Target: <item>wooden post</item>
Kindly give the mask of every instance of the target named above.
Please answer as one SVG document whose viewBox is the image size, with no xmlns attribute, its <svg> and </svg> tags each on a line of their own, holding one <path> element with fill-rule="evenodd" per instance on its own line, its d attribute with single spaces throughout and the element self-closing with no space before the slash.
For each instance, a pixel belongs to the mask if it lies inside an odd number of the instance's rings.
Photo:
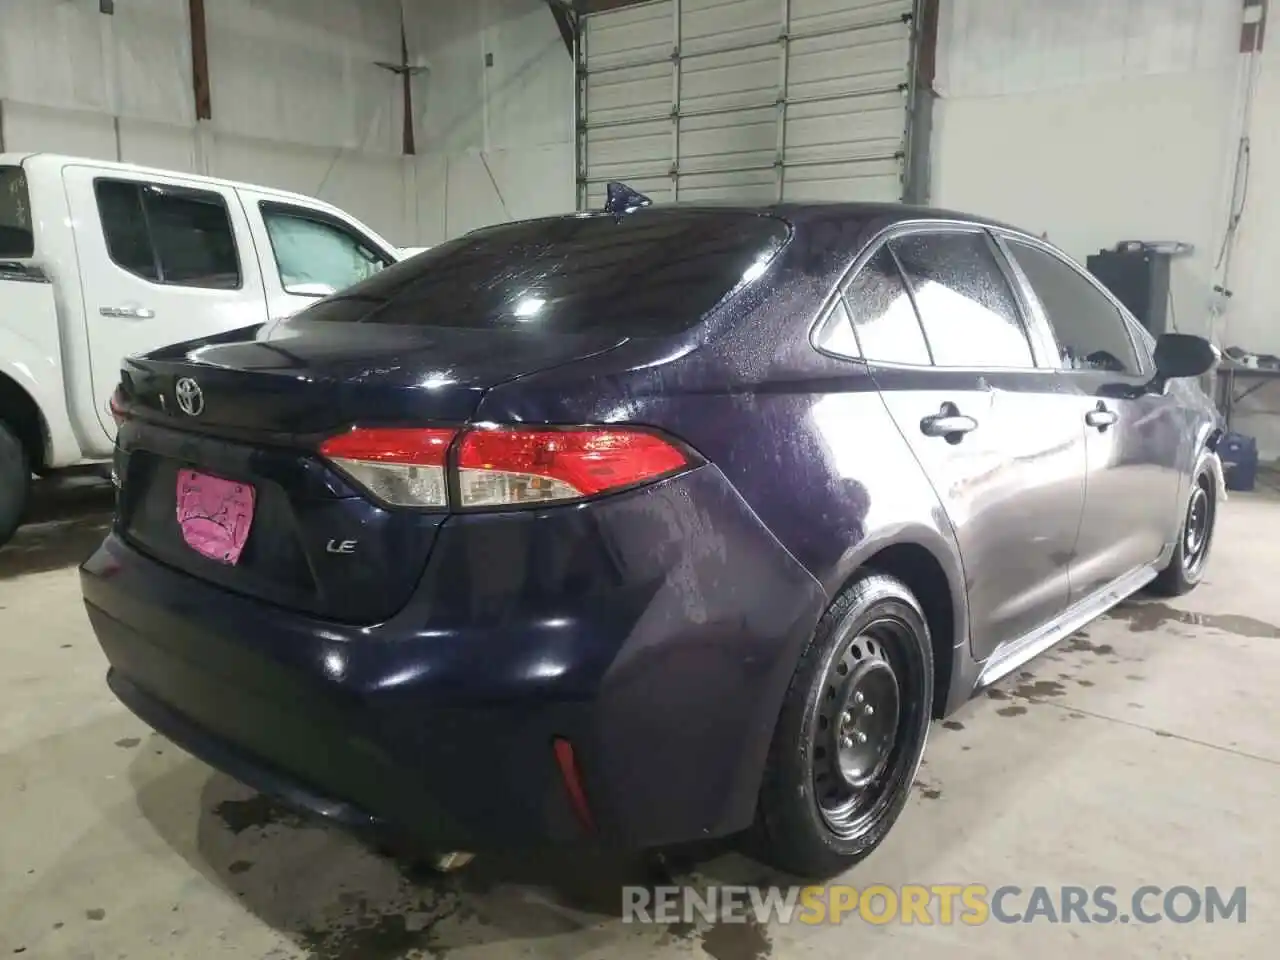
<svg viewBox="0 0 1280 960">
<path fill-rule="evenodd" d="M 405 155 L 411 156 L 416 154 L 414 131 L 414 115 L 412 97 L 412 73 L 409 62 L 406 27 L 402 8 L 401 17 L 401 71 L 403 87 L 403 151 Z"/>
<path fill-rule="evenodd" d="M 192 70 L 195 112 L 197 120 L 212 120 L 211 91 L 208 62 L 207 32 L 204 0 L 189 0 Z"/>
</svg>

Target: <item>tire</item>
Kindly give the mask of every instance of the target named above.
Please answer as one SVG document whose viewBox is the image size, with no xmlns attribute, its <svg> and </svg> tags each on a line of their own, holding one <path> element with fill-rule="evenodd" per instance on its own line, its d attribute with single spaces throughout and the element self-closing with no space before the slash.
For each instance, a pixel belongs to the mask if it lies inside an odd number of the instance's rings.
<svg viewBox="0 0 1280 960">
<path fill-rule="evenodd" d="M 1185 507 L 1173 556 L 1149 587 L 1150 592 L 1159 596 L 1174 597 L 1186 594 L 1195 588 L 1201 580 L 1209 558 L 1216 524 L 1217 487 L 1214 475 L 1208 467 L 1201 466 L 1196 475 Z"/>
<path fill-rule="evenodd" d="M 0 547 L 4 546 L 12 537 L 19 525 L 26 508 L 31 482 L 29 459 L 22 444 L 4 422 L 0 420 Z"/>
<path fill-rule="evenodd" d="M 906 585 L 892 576 L 868 571 L 849 585 L 835 600 L 821 620 L 795 672 L 779 715 L 762 782 L 756 826 L 758 854 L 773 866 L 797 876 L 818 879 L 831 877 L 862 860 L 881 843 L 905 806 L 924 750 L 932 712 L 934 668 L 929 628 L 920 605 Z"/>
</svg>

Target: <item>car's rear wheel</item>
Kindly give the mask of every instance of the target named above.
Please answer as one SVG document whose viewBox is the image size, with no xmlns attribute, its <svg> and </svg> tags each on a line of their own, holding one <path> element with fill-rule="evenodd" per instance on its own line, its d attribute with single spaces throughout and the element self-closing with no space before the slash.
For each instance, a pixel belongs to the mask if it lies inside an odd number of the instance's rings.
<svg viewBox="0 0 1280 960">
<path fill-rule="evenodd" d="M 1210 553 L 1216 520 L 1217 488 L 1214 475 L 1208 467 L 1202 467 L 1196 475 L 1188 500 L 1173 555 L 1168 564 L 1151 584 L 1151 591 L 1164 596 L 1178 596 L 1190 592 L 1201 581 Z"/>
<path fill-rule="evenodd" d="M 4 422 L 0 420 L 0 547 L 8 542 L 18 527 L 26 507 L 30 485 L 30 467 L 26 453 L 21 443 Z"/>
<path fill-rule="evenodd" d="M 824 615 L 794 675 L 778 721 L 761 790 L 757 828 L 764 857 L 779 868 L 804 877 L 826 877 L 842 871 L 868 855 L 883 840 L 904 807 L 926 743 L 933 693 L 933 665 L 928 626 L 918 601 L 900 580 L 882 573 L 866 573 L 845 589 Z"/>
</svg>

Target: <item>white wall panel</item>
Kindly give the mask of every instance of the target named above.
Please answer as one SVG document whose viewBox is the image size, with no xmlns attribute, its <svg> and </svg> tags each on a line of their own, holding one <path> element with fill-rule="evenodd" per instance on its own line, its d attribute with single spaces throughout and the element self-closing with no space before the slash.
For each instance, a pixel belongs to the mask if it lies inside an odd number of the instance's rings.
<svg viewBox="0 0 1280 960">
<path fill-rule="evenodd" d="M 1236 345 L 1254 352 L 1280 354 L 1280 321 L 1274 307 L 1280 292 L 1280 220 L 1270 214 L 1280 203 L 1280 48 L 1276 5 L 1272 4 L 1265 51 L 1261 54 L 1251 129 L 1252 159 L 1247 203 L 1227 276 L 1218 262 L 1227 220 L 1247 64 L 1239 51 L 1241 4 L 1233 0 L 1073 0 L 953 0 L 942 5 L 932 166 L 934 202 L 1003 218 L 1047 235 L 1079 260 L 1122 239 L 1179 240 L 1196 245 L 1195 255 L 1175 261 L 1172 278 L 1176 326 L 1187 332 L 1211 334 L 1222 347 Z M 1280 456 L 1280 389 L 1267 387 L 1240 409 L 1272 412 L 1238 421 L 1236 426 L 1258 435 L 1267 455 Z M 1226 302 L 1212 291 L 1224 279 L 1234 295 Z"/>
<path fill-rule="evenodd" d="M 941 4 L 936 87 L 943 98 L 1006 95 L 1133 77 L 1220 68 L 1238 36 L 1240 5 L 1230 0 L 1079 0 L 952 0 Z"/>
<path fill-rule="evenodd" d="M 480 5 L 489 12 L 489 22 L 484 36 L 485 52 L 493 54 L 493 65 L 484 69 L 490 150 L 531 150 L 536 157 L 540 148 L 573 144 L 573 62 L 546 4 L 537 0 L 486 0 Z"/>
<path fill-rule="evenodd" d="M 542 0 L 474 0 L 468 4 L 446 0 L 423 0 L 406 7 L 408 35 L 416 60 L 426 70 L 413 80 L 418 154 L 413 175 L 418 193 L 417 214 L 421 243 L 433 243 L 494 222 L 563 212 L 573 210 L 573 64 L 548 8 Z"/>
<path fill-rule="evenodd" d="M 900 199 L 911 45 L 910 0 L 661 0 L 585 18 L 584 63 L 586 78 L 580 96 L 579 203 L 591 208 L 600 204 L 607 180 L 621 179 L 659 199 L 768 201 L 782 199 Z"/>
<path fill-rule="evenodd" d="M 106 160 L 116 160 L 117 144 L 113 118 L 105 113 L 82 110 L 73 110 L 6 100 L 3 105 L 4 134 L 3 139 L 6 149 L 20 151 L 36 149 Z"/>
<path fill-rule="evenodd" d="M 1230 92 L 1230 79 L 1187 74 L 1145 77 L 1024 96 L 943 100 L 935 107 L 934 201 L 939 204 L 1003 219 L 1048 237 L 1082 262 L 1089 255 L 1122 240 L 1178 240 L 1196 245 L 1194 256 L 1176 261 L 1172 277 L 1175 310 L 1190 332 L 1204 332 L 1215 256 L 1216 206 L 1230 117 L 1220 107 Z"/>
<path fill-rule="evenodd" d="M 422 69 L 412 80 L 418 157 L 403 157 L 403 79 L 377 63 L 401 63 L 401 0 L 219 0 L 206 4 L 213 120 L 195 123 L 187 0 L 121 0 L 110 17 L 99 13 L 97 0 L 0 0 L 0 139 L 8 150 L 59 152 L 229 177 L 315 195 L 355 213 L 393 241 L 408 245 L 430 244 L 497 220 L 573 209 L 573 67 L 553 19 L 543 0 L 406 0 L 405 26 L 411 63 Z"/>
<path fill-rule="evenodd" d="M 395 0 L 269 0 L 222 0 L 207 4 L 210 73 L 215 124 L 219 130 L 251 137 L 389 153 L 400 150 L 402 85 L 398 76 L 377 66 L 377 62 L 399 63 L 401 58 L 399 1 Z"/>
<path fill-rule="evenodd" d="M 121 117 L 190 126 L 194 123 L 187 3 L 182 0 L 131 0 L 115 4 L 116 13 L 110 17 L 97 16 L 107 52 L 108 84 L 114 83 L 116 111 Z M 93 18 L 95 5 L 91 3 L 88 16 Z"/>
<path fill-rule="evenodd" d="M 197 174 L 200 169 L 196 139 L 196 131 L 191 127 L 183 127 L 122 117 L 118 122 L 119 148 L 119 159 L 126 162 Z M 83 151 L 65 151 L 73 153 L 83 153 Z"/>
</svg>

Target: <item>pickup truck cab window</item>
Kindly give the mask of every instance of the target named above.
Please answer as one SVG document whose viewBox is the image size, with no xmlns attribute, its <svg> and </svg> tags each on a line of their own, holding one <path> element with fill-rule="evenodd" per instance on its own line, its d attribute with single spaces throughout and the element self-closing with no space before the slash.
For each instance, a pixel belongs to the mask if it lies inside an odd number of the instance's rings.
<svg viewBox="0 0 1280 960">
<path fill-rule="evenodd" d="M 379 272 L 394 261 L 369 240 L 345 224 L 314 211 L 305 211 L 282 204 L 264 202 L 259 205 L 275 259 L 282 287 L 288 294 L 321 296 L 344 289 Z"/>
<path fill-rule="evenodd" d="M 140 182 L 100 179 L 94 184 L 104 236 L 111 259 L 122 268 L 153 283 L 221 290 L 239 290 L 242 278 L 233 228 L 222 196 L 215 192 L 162 186 Z"/>
</svg>

